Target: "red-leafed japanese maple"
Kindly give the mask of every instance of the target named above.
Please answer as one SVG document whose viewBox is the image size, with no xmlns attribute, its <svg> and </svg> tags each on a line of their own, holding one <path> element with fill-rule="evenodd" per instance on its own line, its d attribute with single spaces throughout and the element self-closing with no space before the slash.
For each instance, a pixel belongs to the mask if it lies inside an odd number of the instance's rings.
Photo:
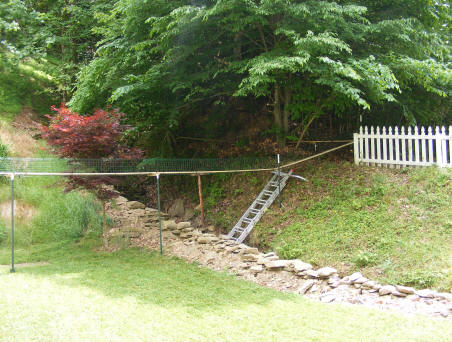
<svg viewBox="0 0 452 342">
<path fill-rule="evenodd" d="M 64 158 L 79 158 L 83 165 L 83 159 L 140 159 L 143 154 L 141 150 L 136 148 L 130 148 L 122 142 L 122 138 L 128 127 L 120 123 L 125 114 L 116 109 L 104 110 L 100 109 L 95 111 L 92 115 L 81 115 L 72 111 L 63 104 L 58 107 L 52 106 L 52 110 L 56 113 L 52 116 L 47 116 L 50 120 L 49 126 L 41 126 L 42 136 L 48 143 L 54 153 Z M 88 177 L 70 176 L 67 183 L 66 191 L 71 191 L 78 188 L 84 188 L 95 194 L 103 204 L 104 229 L 105 231 L 105 201 L 118 196 L 120 194 L 111 186 L 117 183 L 118 179 L 108 176 L 92 176 Z"/>
</svg>

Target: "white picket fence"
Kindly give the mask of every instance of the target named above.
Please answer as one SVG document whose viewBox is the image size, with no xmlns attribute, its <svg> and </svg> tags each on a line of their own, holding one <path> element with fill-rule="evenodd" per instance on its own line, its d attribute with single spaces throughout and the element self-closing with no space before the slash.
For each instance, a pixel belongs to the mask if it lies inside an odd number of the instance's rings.
<svg viewBox="0 0 452 342">
<path fill-rule="evenodd" d="M 406 166 L 426 166 L 437 165 L 440 167 L 452 167 L 452 126 L 449 126 L 449 132 L 448 134 L 445 127 L 437 127 L 433 130 L 430 126 L 427 130 L 423 127 L 419 129 L 416 125 L 414 129 L 402 127 L 388 128 L 370 127 L 370 131 L 367 127 L 360 127 L 359 133 L 354 133 L 354 155 L 355 163 L 359 164 L 400 168 Z"/>
</svg>

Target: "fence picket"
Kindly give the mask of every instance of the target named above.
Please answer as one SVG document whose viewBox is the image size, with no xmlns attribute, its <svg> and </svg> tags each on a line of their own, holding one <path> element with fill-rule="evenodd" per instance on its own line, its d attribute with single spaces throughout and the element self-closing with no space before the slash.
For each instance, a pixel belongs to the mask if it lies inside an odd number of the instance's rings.
<svg viewBox="0 0 452 342">
<path fill-rule="evenodd" d="M 363 128 L 361 127 L 360 126 L 359 142 L 359 146 L 360 150 L 359 154 L 360 160 L 364 159 L 363 146 L 364 142 L 363 135 Z"/>
<path fill-rule="evenodd" d="M 415 142 L 414 149 L 415 155 L 412 157 L 414 158 L 416 163 L 418 163 L 419 166 L 421 166 L 420 154 L 419 145 L 419 131 L 417 126 L 415 126 L 414 129 L 414 144 Z"/>
<path fill-rule="evenodd" d="M 376 159 L 375 156 L 375 137 L 374 128 L 375 127 L 371 126 L 370 135 L 370 143 L 371 155 L 371 159 L 372 161 Z M 375 166 L 375 163 L 372 162 L 371 165 L 374 166 Z"/>
<path fill-rule="evenodd" d="M 366 125 L 364 130 L 365 142 L 365 159 L 367 160 L 366 165 L 369 166 L 369 161 L 368 163 L 369 157 L 369 138 L 368 136 L 369 134 L 367 126 Z"/>
<path fill-rule="evenodd" d="M 396 168 L 400 168 L 400 153 L 399 136 L 399 131 L 397 126 L 396 126 L 394 131 L 395 143 L 395 154 Z"/>
<path fill-rule="evenodd" d="M 388 160 L 387 151 L 387 144 L 386 131 L 386 127 L 383 127 L 382 130 L 382 140 L 383 148 L 383 152 L 382 161 L 384 162 L 379 165 L 383 166 L 383 167 L 387 165 L 386 161 Z"/>
<path fill-rule="evenodd" d="M 441 132 L 440 127 L 437 126 L 436 129 L 436 137 L 435 141 L 436 155 L 436 162 L 440 168 L 441 167 L 442 167 L 443 162 L 442 161 L 442 155 L 443 157 L 442 150 L 442 141 L 441 136 L 442 136 Z"/>
<path fill-rule="evenodd" d="M 452 167 L 452 125 L 450 126 L 449 127 L 449 165 L 447 166 Z"/>
<path fill-rule="evenodd" d="M 392 127 L 389 127 L 389 159 L 390 161 L 389 166 L 390 168 L 394 168 L 394 161 L 393 157 L 394 155 L 394 151 L 393 134 Z"/>
<path fill-rule="evenodd" d="M 383 160 L 382 159 L 381 152 L 381 148 L 380 143 L 381 145 L 380 133 L 380 129 L 378 125 L 376 128 L 376 136 L 375 140 L 376 144 L 376 158 L 375 158 L 378 162 L 375 164 L 380 167 L 383 165 L 379 161 Z"/>
<path fill-rule="evenodd" d="M 412 164 L 413 160 L 413 156 L 412 139 L 413 138 L 412 135 L 411 126 L 409 126 L 408 129 L 407 140 L 408 144 L 408 155 L 407 162 L 404 166 Z"/>
<path fill-rule="evenodd" d="M 427 154 L 427 140 L 424 127 L 421 127 L 421 135 L 422 153 L 422 165 L 428 165 Z"/>
<path fill-rule="evenodd" d="M 445 126 L 443 126 L 442 129 L 441 143 L 442 155 L 442 167 L 447 166 L 448 162 L 447 151 L 447 134 Z"/>
<path fill-rule="evenodd" d="M 399 139 L 401 140 L 402 156 L 402 165 L 405 166 L 406 158 L 406 138 L 405 129 L 402 125 L 401 130 L 401 131 Z M 401 166 L 400 164 L 399 166 Z"/>
</svg>

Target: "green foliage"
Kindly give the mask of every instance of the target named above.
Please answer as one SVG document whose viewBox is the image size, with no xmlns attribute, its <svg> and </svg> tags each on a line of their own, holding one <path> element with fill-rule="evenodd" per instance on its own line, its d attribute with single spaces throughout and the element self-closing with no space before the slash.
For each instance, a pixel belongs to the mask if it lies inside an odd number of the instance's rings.
<svg viewBox="0 0 452 342">
<path fill-rule="evenodd" d="M 440 283 L 444 280 L 445 276 L 441 273 L 436 271 L 428 270 L 413 270 L 415 271 L 405 272 L 402 276 L 401 283 L 408 286 L 414 286 L 420 288 L 428 288 Z"/>
<path fill-rule="evenodd" d="M 15 61 L 11 54 L 5 54 L 0 61 L 0 119 L 4 121 L 12 121 L 24 106 L 28 106 L 42 113 L 47 112 L 51 105 L 52 101 L 48 93 L 46 93 L 46 89 L 53 87 L 54 84 L 47 74 L 43 70 L 44 66 L 30 59 L 24 62 Z"/>
<path fill-rule="evenodd" d="M 127 135 L 132 141 L 146 145 L 153 154 L 175 153 L 176 135 L 189 132 L 210 136 L 230 125 L 235 113 L 264 113 L 263 120 L 271 114 L 274 126 L 270 131 L 281 139 L 303 135 L 315 119 L 327 114 L 344 118 L 365 114 L 366 124 L 408 123 L 413 124 L 449 123 L 452 116 L 450 59 L 451 9 L 447 1 L 415 0 L 378 1 L 358 0 L 353 3 L 346 1 L 281 0 L 237 1 L 211 0 L 142 1 L 132 0 L 104 1 L 28 1 L 12 0 L 0 5 L 1 65 L 9 53 L 16 62 L 30 56 L 42 63 L 55 84 L 46 87 L 46 91 L 66 101 L 73 94 L 70 104 L 74 110 L 84 113 L 111 103 L 130 115 L 130 123 L 136 128 Z M 9 111 L 18 112 L 10 95 L 0 92 L 0 106 L 10 105 Z"/>
<path fill-rule="evenodd" d="M 361 108 L 367 110 L 393 102 L 393 108 L 403 108 L 406 117 L 421 119 L 426 112 L 438 103 L 437 99 L 450 95 L 450 69 L 448 65 L 450 50 L 445 33 L 450 29 L 443 24 L 450 22 L 449 7 L 439 2 L 417 1 L 415 6 L 405 6 L 398 2 L 390 5 L 362 0 L 357 3 L 322 1 L 197 1 L 162 1 L 144 2 L 121 0 L 116 3 L 112 11 L 99 16 L 101 25 L 95 31 L 104 37 L 99 45 L 97 56 L 81 73 L 76 92 L 71 103 L 77 110 L 85 111 L 108 100 L 134 115 L 133 122 L 139 132 L 155 135 L 159 143 L 163 140 L 171 144 L 171 134 L 183 129 L 182 122 L 191 117 L 199 117 L 206 107 L 213 108 L 224 105 L 226 98 L 232 104 L 231 96 L 263 98 L 272 103 L 276 132 L 290 133 L 290 120 L 301 121 L 301 127 L 308 126 L 312 119 L 329 112 L 339 115 Z M 434 99 L 420 111 L 414 101 L 409 102 L 404 92 L 411 93 L 415 90 Z M 396 8 L 395 14 L 388 15 L 388 8 Z M 429 118 L 439 117 L 430 113 Z"/>
<path fill-rule="evenodd" d="M 4 145 L 0 139 L 0 158 L 4 157 L 8 157 L 9 153 L 9 151 L 8 147 L 5 144 Z"/>
<path fill-rule="evenodd" d="M 58 193 L 55 191 L 52 195 L 52 201 L 39 208 L 39 213 L 33 220 L 31 224 L 32 242 L 37 243 L 41 242 L 54 241 L 74 240 L 79 239 L 86 234 L 94 234 L 98 237 L 102 231 L 102 226 L 101 217 L 99 216 L 100 206 L 96 205 L 93 198 L 89 199 L 76 193 L 61 194 L 61 189 L 58 189 Z"/>
<path fill-rule="evenodd" d="M 368 266 L 374 265 L 375 263 L 375 254 L 369 251 L 359 251 L 355 256 L 353 259 L 353 262 L 357 267 L 362 268 Z"/>
<path fill-rule="evenodd" d="M 220 200 L 224 198 L 225 194 L 224 181 L 227 174 L 223 175 L 219 174 L 221 175 L 211 176 L 211 179 L 209 183 L 205 184 L 203 189 L 206 203 L 208 208 L 215 207 Z"/>
</svg>

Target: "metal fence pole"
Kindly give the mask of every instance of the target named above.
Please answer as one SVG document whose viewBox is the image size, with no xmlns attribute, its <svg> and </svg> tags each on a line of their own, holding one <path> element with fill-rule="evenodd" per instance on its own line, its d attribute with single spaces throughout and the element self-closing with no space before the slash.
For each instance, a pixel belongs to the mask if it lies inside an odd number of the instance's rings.
<svg viewBox="0 0 452 342">
<path fill-rule="evenodd" d="M 280 167 L 280 154 L 277 155 L 278 171 L 278 191 L 279 207 L 282 208 L 281 195 L 281 188 L 280 184 L 281 180 Z"/>
<path fill-rule="evenodd" d="M 10 272 L 13 273 L 15 272 L 14 263 L 14 213 L 14 174 L 10 174 L 11 186 L 11 268 Z"/>
<path fill-rule="evenodd" d="M 159 227 L 159 231 L 160 249 L 160 254 L 163 254 L 162 239 L 162 231 L 161 212 L 160 193 L 160 189 L 159 174 L 156 175 L 157 185 L 157 194 L 158 200 L 157 198 L 158 204 L 158 211 Z"/>
</svg>

